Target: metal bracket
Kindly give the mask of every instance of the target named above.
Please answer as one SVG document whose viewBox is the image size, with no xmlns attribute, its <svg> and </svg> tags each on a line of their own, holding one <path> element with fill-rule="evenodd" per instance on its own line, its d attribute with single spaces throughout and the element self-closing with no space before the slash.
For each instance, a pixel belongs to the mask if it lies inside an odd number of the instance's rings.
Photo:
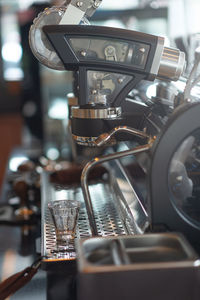
<svg viewBox="0 0 200 300">
<path fill-rule="evenodd" d="M 66 12 L 65 13 L 60 23 L 61 25 L 66 24 L 79 24 L 84 16 L 89 17 L 91 17 L 100 5 L 102 1 L 103 0 L 72 0 L 70 1 L 68 0 L 63 4 L 67 6 Z"/>
</svg>

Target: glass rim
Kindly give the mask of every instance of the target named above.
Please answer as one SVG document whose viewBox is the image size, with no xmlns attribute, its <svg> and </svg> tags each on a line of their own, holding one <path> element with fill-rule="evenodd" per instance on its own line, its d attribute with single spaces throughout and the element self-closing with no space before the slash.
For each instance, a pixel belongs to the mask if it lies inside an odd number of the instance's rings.
<svg viewBox="0 0 200 300">
<path fill-rule="evenodd" d="M 59 199 L 61 200 L 52 200 L 48 202 L 48 207 L 51 208 L 56 207 L 58 205 L 63 205 L 63 203 L 66 203 L 66 208 L 70 206 L 67 204 L 71 204 L 73 208 L 74 207 L 78 207 L 79 209 L 81 202 L 77 200 L 63 199 Z"/>
</svg>

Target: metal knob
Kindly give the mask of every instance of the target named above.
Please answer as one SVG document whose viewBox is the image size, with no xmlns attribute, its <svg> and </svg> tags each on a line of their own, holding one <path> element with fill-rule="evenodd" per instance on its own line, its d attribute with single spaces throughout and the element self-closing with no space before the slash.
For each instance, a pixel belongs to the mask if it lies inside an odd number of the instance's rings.
<svg viewBox="0 0 200 300">
<path fill-rule="evenodd" d="M 179 49 L 164 47 L 158 72 L 157 77 L 161 79 L 164 79 L 176 81 L 179 79 L 183 72 L 185 68 L 185 53 L 180 51 Z"/>
</svg>

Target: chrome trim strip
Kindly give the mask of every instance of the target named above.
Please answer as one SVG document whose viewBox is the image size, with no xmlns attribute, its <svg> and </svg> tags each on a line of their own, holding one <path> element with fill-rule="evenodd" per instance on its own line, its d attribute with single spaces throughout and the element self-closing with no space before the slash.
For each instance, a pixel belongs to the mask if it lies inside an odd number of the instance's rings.
<svg viewBox="0 0 200 300">
<path fill-rule="evenodd" d="M 71 114 L 72 118 L 89 119 L 112 119 L 119 118 L 121 115 L 121 107 L 111 107 L 103 109 L 82 109 L 78 107 L 72 107 L 72 112 Z"/>
<path fill-rule="evenodd" d="M 97 144 L 95 142 L 97 138 L 98 137 L 91 137 L 77 136 L 73 134 L 72 133 L 72 137 L 75 142 L 80 145 L 92 147 L 97 147 Z M 111 138 L 109 142 L 108 141 L 107 145 L 109 144 L 110 146 L 116 144 L 116 140 L 115 138 Z"/>
<path fill-rule="evenodd" d="M 151 74 L 156 76 L 158 73 L 159 68 L 161 59 L 163 53 L 164 45 L 164 38 L 162 37 L 158 37 L 158 41 L 156 49 L 153 60 L 151 68 L 150 73 Z"/>
</svg>

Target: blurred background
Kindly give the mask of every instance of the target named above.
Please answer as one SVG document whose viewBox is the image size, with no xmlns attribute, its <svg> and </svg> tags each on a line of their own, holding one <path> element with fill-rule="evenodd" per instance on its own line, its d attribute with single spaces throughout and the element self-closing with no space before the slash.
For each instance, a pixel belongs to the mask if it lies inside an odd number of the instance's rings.
<svg viewBox="0 0 200 300">
<path fill-rule="evenodd" d="M 54 71 L 43 66 L 35 59 L 29 47 L 28 37 L 29 29 L 35 17 L 46 7 L 53 5 L 57 5 L 63 1 L 20 0 L 0 0 L 0 187 L 2 184 L 8 160 L 13 150 L 19 147 L 27 149 L 41 149 L 47 158 L 55 160 L 60 157 L 66 158 L 68 156 L 66 144 L 67 143 L 66 132 L 68 117 L 67 95 L 73 91 L 73 73 L 68 71 Z M 177 47 L 186 53 L 187 61 L 186 72 L 194 60 L 194 50 L 200 42 L 200 21 L 199 17 L 200 5 L 200 0 L 125 0 L 121 1 L 103 0 L 102 5 L 89 22 L 93 24 L 124 28 L 166 37 L 166 45 Z"/>
<path fill-rule="evenodd" d="M 15 177 L 8 177 L 6 186 L 6 170 L 16 171 L 20 163 L 26 159 L 30 159 L 43 156 L 50 160 L 68 159 L 71 154 L 68 144 L 67 126 L 69 117 L 68 102 L 70 96 L 74 91 L 74 74 L 69 71 L 56 71 L 41 65 L 33 55 L 29 45 L 29 29 L 37 15 L 47 7 L 61 4 L 63 0 L 0 0 L 0 196 L 1 205 L 0 218 L 4 216 L 4 208 L 1 204 L 9 199 L 9 206 L 18 207 L 21 194 L 16 197 L 16 190 L 13 194 L 13 184 Z M 100 7 L 89 21 L 91 24 L 109 26 L 128 29 L 165 37 L 166 46 L 176 47 L 185 52 L 187 63 L 184 76 L 187 76 L 193 64 L 195 50 L 200 44 L 200 0 L 103 0 Z M 1 226 L 0 235 L 0 262 L 0 279 L 2 280 L 14 273 L 30 265 L 35 257 L 37 245 L 40 249 L 40 243 L 34 243 L 40 236 L 40 224 L 37 218 L 37 226 L 10 226 Z M 39 299 L 45 299 L 46 291 L 46 275 L 42 270 L 30 283 L 10 298 L 14 300 Z M 38 187 L 34 190 L 31 185 L 30 191 L 37 193 L 28 194 L 32 200 L 39 198 Z M 186 81 L 178 81 L 177 84 L 182 84 Z M 153 96 L 152 88 L 149 95 Z M 36 181 L 37 185 L 37 178 L 31 178 Z"/>
</svg>

